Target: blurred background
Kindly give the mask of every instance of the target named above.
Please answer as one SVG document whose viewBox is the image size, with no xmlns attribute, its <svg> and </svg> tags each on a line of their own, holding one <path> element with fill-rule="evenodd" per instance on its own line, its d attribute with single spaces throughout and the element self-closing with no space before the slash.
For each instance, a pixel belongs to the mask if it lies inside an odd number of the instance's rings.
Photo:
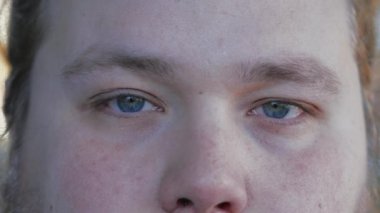
<svg viewBox="0 0 380 213">
<path fill-rule="evenodd" d="M 6 58 L 6 52 L 5 48 L 7 36 L 6 35 L 6 31 L 8 27 L 7 21 L 9 13 L 9 7 L 5 4 L 4 0 L 0 0 L 0 106 L 4 105 L 3 104 L 3 100 L 4 88 L 5 80 L 9 70 L 9 67 Z M 3 182 L 6 175 L 6 164 L 8 155 L 7 154 L 8 144 L 6 138 L 0 138 L 0 186 Z M 5 121 L 1 110 L 0 115 L 0 136 L 5 130 Z M 0 199 L 0 213 L 2 212 L 2 199 Z M 0 189 L 1 191 L 1 186 Z"/>
<path fill-rule="evenodd" d="M 4 1 L 8 0 L 0 0 L 0 106 L 4 105 L 3 104 L 3 99 L 5 80 L 7 75 L 9 71 L 9 66 L 6 59 L 6 52 L 5 48 L 7 39 L 7 33 L 6 33 L 8 26 L 9 5 Z M 376 17 L 375 23 L 376 29 L 376 54 L 373 68 L 374 72 L 373 81 L 373 88 L 374 93 L 372 101 L 375 103 L 374 107 L 378 113 L 373 116 L 378 116 L 379 119 L 375 119 L 380 121 L 380 9 L 378 9 L 378 13 Z M 8 148 L 8 143 L 6 137 L 0 139 L 0 186 L 3 181 L 6 175 L 6 164 L 8 156 L 7 152 Z M 0 137 L 5 130 L 5 122 L 1 109 L 0 114 Z M 2 212 L 2 203 L 0 198 L 0 213 Z M 380 3 L 380 0 L 377 0 L 378 4 Z M 378 126 L 380 127 L 380 123 Z"/>
</svg>

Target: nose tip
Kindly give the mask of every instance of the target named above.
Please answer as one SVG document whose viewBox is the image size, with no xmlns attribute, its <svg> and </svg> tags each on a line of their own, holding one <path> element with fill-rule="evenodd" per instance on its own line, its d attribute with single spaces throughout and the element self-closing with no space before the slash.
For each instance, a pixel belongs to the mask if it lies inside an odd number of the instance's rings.
<svg viewBox="0 0 380 213">
<path fill-rule="evenodd" d="M 170 186 L 161 188 L 164 190 L 161 195 L 163 209 L 167 212 L 174 213 L 194 212 L 195 213 L 237 213 L 241 212 L 245 209 L 247 202 L 247 196 L 243 185 L 239 185 L 237 181 L 232 179 L 226 180 L 228 177 L 220 178 L 218 179 L 224 181 L 219 181 L 216 179 L 202 182 L 192 182 L 192 184 L 184 185 L 184 182 L 178 184 L 171 182 Z"/>
</svg>

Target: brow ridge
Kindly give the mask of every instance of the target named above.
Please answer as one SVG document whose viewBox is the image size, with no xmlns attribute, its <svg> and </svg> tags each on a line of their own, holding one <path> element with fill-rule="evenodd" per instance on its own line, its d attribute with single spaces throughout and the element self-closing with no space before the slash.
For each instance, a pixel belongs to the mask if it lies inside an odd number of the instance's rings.
<svg viewBox="0 0 380 213">
<path fill-rule="evenodd" d="M 257 63 L 252 67 L 248 69 L 244 69 L 241 75 L 242 80 L 250 82 L 254 81 L 283 82 L 292 82 L 300 84 L 306 84 L 307 86 L 316 88 L 319 87 L 328 92 L 334 94 L 338 93 L 340 88 L 341 84 L 337 76 L 333 71 L 323 64 L 316 59 L 311 58 L 307 57 L 294 57 L 281 60 L 268 62 L 261 62 Z"/>
<path fill-rule="evenodd" d="M 290 56 L 286 58 L 271 60 L 263 60 L 251 66 L 247 63 L 241 63 L 241 67 L 238 74 L 243 82 L 292 82 L 306 85 L 311 88 L 323 90 L 331 94 L 338 94 L 341 84 L 334 72 L 326 66 L 321 63 L 318 59 L 311 57 Z M 95 46 L 88 49 L 75 60 L 63 68 L 63 74 L 65 78 L 70 78 L 74 76 L 93 72 L 96 69 L 107 70 L 111 67 L 120 67 L 136 74 L 151 77 L 153 76 L 162 79 L 174 79 L 174 71 L 171 63 L 154 56 L 144 55 L 139 55 L 135 53 L 120 49 L 104 50 L 106 48 L 100 48 Z"/>
</svg>

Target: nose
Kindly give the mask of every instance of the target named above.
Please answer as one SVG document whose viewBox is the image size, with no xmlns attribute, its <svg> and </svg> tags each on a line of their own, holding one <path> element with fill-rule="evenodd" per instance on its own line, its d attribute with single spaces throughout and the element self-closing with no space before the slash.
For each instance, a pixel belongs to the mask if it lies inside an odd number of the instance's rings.
<svg viewBox="0 0 380 213">
<path fill-rule="evenodd" d="M 210 133 L 193 134 L 180 142 L 170 160 L 171 164 L 167 168 L 161 181 L 159 192 L 159 197 L 162 208 L 165 212 L 176 213 L 238 213 L 243 211 L 247 205 L 248 196 L 246 188 L 245 175 L 244 169 L 239 154 L 242 154 L 236 146 L 236 141 L 229 140 L 225 137 L 221 137 L 225 131 L 206 131 Z"/>
</svg>

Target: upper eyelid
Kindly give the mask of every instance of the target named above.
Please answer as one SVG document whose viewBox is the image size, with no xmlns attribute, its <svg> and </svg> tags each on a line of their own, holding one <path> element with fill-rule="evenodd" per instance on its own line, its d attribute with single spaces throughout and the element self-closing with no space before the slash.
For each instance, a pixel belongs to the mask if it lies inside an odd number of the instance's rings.
<svg viewBox="0 0 380 213">
<path fill-rule="evenodd" d="M 90 97 L 89 100 L 90 103 L 94 104 L 106 101 L 108 100 L 109 101 L 119 96 L 124 95 L 131 95 L 135 96 L 140 97 L 153 104 L 154 105 L 164 108 L 166 108 L 166 104 L 163 102 L 156 96 L 148 92 L 139 89 L 129 88 L 112 88 L 114 89 L 110 89 L 104 90 Z"/>
<path fill-rule="evenodd" d="M 89 97 L 89 100 L 92 100 L 98 98 L 96 97 L 107 96 L 117 96 L 117 94 L 121 95 L 124 94 L 137 95 L 138 97 L 138 94 L 133 94 L 136 93 L 146 93 L 138 89 L 124 88 L 113 88 L 111 89 L 107 89 L 97 93 L 96 94 Z M 125 91 L 134 91 L 129 93 L 127 92 L 126 94 Z M 123 94 L 121 91 L 124 91 L 124 92 Z M 115 95 L 112 95 L 113 94 Z"/>
</svg>

